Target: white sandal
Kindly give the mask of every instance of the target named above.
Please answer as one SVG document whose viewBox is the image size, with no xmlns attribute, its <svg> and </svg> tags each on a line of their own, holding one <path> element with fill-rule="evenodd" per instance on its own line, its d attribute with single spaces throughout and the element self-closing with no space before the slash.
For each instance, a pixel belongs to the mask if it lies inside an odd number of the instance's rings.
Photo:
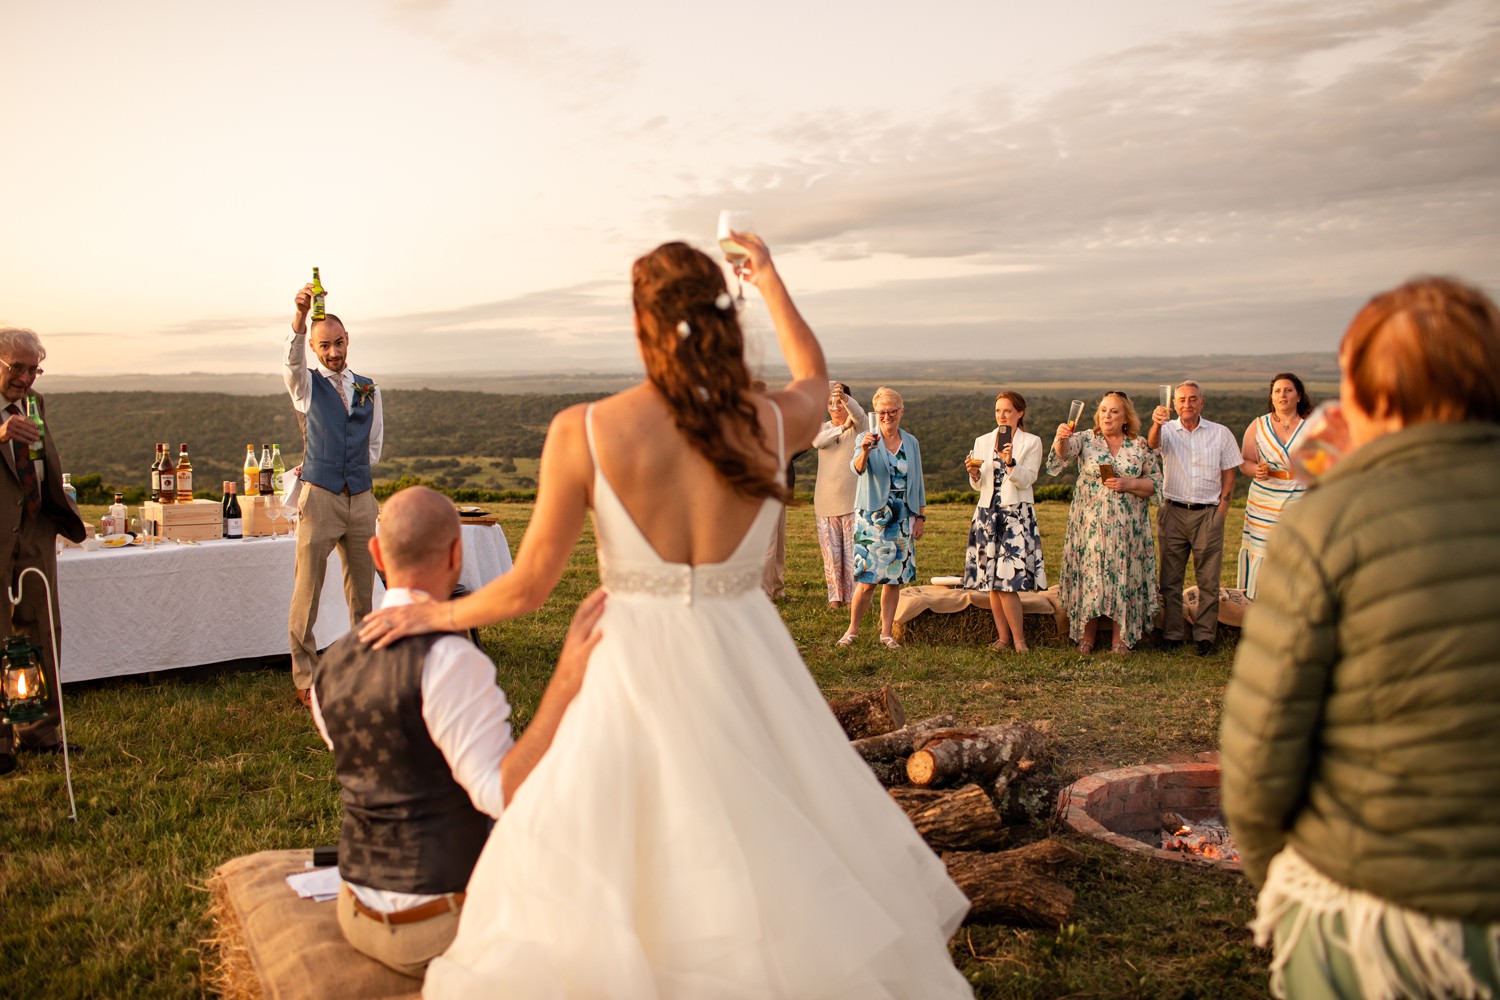
<svg viewBox="0 0 1500 1000">
<path fill-rule="evenodd" d="M 879 641 L 881 645 L 888 649 L 897 649 L 901 648 L 901 644 L 896 641 L 891 635 L 881 635 Z"/>
<path fill-rule="evenodd" d="M 857 631 L 849 630 L 836 642 L 836 647 L 851 647 L 854 643 L 858 635 Z"/>
</svg>

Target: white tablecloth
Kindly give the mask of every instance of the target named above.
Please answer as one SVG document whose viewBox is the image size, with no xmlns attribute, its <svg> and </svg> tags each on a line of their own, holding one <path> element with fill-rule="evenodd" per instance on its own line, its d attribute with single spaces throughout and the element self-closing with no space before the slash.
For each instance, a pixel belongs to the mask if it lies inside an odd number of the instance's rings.
<svg viewBox="0 0 1500 1000">
<path fill-rule="evenodd" d="M 91 552 L 69 547 L 58 556 L 58 579 L 62 634 L 61 674 L 64 682 L 139 673 L 289 653 L 287 622 L 294 579 L 295 539 L 285 537 L 208 541 L 192 545 L 161 543 L 153 548 L 103 549 Z M 329 559 L 315 634 L 320 649 L 333 642 L 351 626 L 342 586 L 342 565 L 335 551 Z M 377 576 L 372 597 L 377 607 L 384 590 Z"/>
<path fill-rule="evenodd" d="M 462 529 L 464 560 L 459 583 L 471 592 L 512 569 L 512 558 L 505 534 L 499 525 L 466 525 Z"/>
<path fill-rule="evenodd" d="M 291 535 L 278 538 L 208 541 L 192 545 L 162 543 L 149 550 L 141 546 L 87 552 L 77 548 L 66 548 L 58 558 L 58 583 L 62 630 L 62 679 L 68 682 L 289 653 L 287 622 L 293 584 L 295 545 Z M 508 542 L 499 526 L 466 525 L 463 530 L 464 560 L 461 581 L 472 590 L 511 569 Z M 329 560 L 314 634 L 320 650 L 339 638 L 351 626 L 342 586 L 342 565 L 335 550 Z M 377 607 L 385 589 L 377 576 L 372 597 Z"/>
</svg>

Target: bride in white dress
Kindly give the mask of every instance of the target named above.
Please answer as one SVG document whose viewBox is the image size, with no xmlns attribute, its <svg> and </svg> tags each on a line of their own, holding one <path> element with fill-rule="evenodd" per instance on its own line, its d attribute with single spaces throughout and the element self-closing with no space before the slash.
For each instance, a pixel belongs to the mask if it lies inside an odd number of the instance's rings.
<svg viewBox="0 0 1500 1000">
<path fill-rule="evenodd" d="M 539 608 L 556 584 L 591 508 L 597 533 L 600 579 L 609 596 L 587 675 L 540 762 L 505 810 L 472 874 L 456 940 L 426 974 L 424 997 L 795 998 L 947 998 L 973 995 L 951 960 L 947 943 L 969 905 L 936 857 L 850 747 L 760 584 L 768 537 L 777 522 L 786 454 L 807 447 L 821 420 L 827 385 L 823 355 L 757 236 L 735 235 L 751 254 L 745 275 L 762 293 L 793 379 L 784 391 L 753 393 L 740 330 L 718 264 L 684 244 L 666 244 L 634 263 L 635 324 L 648 381 L 592 405 L 569 408 L 554 419 L 543 452 L 537 506 L 512 571 L 466 598 L 383 610 L 368 618 L 361 635 L 382 644 L 412 632 L 467 629 Z"/>
</svg>

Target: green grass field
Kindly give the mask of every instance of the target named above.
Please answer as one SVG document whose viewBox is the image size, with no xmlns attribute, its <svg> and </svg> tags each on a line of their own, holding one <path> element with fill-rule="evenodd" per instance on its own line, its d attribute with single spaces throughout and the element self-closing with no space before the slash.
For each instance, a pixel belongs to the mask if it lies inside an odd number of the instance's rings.
<svg viewBox="0 0 1500 1000">
<path fill-rule="evenodd" d="M 73 762 L 79 821 L 68 821 L 61 760 L 26 758 L 22 771 L 0 780 L 0 996 L 193 998 L 207 994 L 207 880 L 216 864 L 261 849 L 334 843 L 338 832 L 337 787 L 330 760 L 305 711 L 295 706 L 285 663 L 213 668 L 68 686 L 66 694 L 70 738 L 88 749 Z M 914 718 L 947 710 L 972 723 L 1051 719 L 1063 777 L 1215 749 L 1221 697 L 1233 651 L 1202 658 L 1185 653 L 1144 652 L 1125 658 L 1053 648 L 1002 657 L 981 646 L 879 649 L 873 619 L 852 651 L 833 647 L 848 617 L 826 605 L 810 506 L 790 511 L 785 620 L 819 685 L 832 697 L 890 684 Z M 959 930 L 952 953 L 980 997 L 1258 997 L 1266 995 L 1265 957 L 1254 950 L 1244 926 L 1253 912 L 1253 891 L 1241 877 L 1147 860 L 1059 832 L 1086 860 L 1063 879 L 1078 893 L 1074 920 L 1056 932 L 983 925 Z M 483 632 L 521 725 L 540 697 L 573 607 L 595 585 L 593 533 L 587 528 L 557 591 L 543 610 Z M 971 506 L 934 504 L 918 557 L 919 578 L 959 573 Z M 1063 541 L 1066 504 L 1038 506 L 1048 564 L 1055 575 Z M 496 508 L 514 551 L 519 545 L 532 507 L 517 503 Z M 1226 576 L 1231 577 L 1241 511 L 1233 510 L 1226 537 Z"/>
</svg>

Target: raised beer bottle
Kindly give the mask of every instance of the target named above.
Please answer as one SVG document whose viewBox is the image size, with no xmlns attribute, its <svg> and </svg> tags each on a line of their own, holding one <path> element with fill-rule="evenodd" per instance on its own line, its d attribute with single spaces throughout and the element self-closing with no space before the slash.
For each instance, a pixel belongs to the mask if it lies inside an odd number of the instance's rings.
<svg viewBox="0 0 1500 1000">
<path fill-rule="evenodd" d="M 193 467 L 188 452 L 187 443 L 180 444 L 180 451 L 176 469 L 176 502 L 181 503 L 191 503 L 193 499 Z"/>
<path fill-rule="evenodd" d="M 261 457 L 258 468 L 258 483 L 257 490 L 260 495 L 272 495 L 274 491 L 274 473 L 272 456 L 269 444 L 263 444 Z"/>
<path fill-rule="evenodd" d="M 224 497 L 223 502 L 223 536 L 228 539 L 243 539 L 243 524 L 242 513 L 236 497 L 236 485 L 233 480 L 223 482 Z"/>
<path fill-rule="evenodd" d="M 325 301 L 326 293 L 320 279 L 319 269 L 316 265 L 313 269 L 313 276 L 311 285 L 312 291 L 312 299 L 311 320 L 320 321 L 326 319 L 326 310 Z"/>
<path fill-rule="evenodd" d="M 29 457 L 34 461 L 42 458 L 44 453 L 45 424 L 40 412 L 37 396 L 28 394 L 26 408 L 26 415 L 35 426 L 39 435 L 38 439 L 29 446 Z"/>
<path fill-rule="evenodd" d="M 244 495 L 253 496 L 258 493 L 259 471 L 259 462 L 257 461 L 253 444 L 246 444 L 246 455 L 243 467 L 244 485 Z"/>
<path fill-rule="evenodd" d="M 160 468 L 159 495 L 159 502 L 164 505 L 175 503 L 177 491 L 176 480 L 176 470 L 170 452 L 169 443 L 161 443 L 162 459 Z"/>
</svg>

